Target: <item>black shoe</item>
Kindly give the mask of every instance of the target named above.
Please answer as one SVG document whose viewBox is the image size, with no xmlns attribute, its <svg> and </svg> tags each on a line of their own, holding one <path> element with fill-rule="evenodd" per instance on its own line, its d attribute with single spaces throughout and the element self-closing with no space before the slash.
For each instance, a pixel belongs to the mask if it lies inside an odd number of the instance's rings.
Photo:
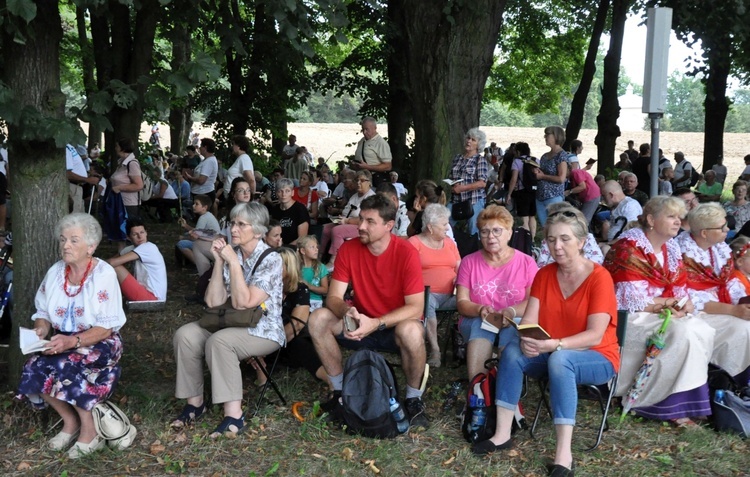
<svg viewBox="0 0 750 477">
<path fill-rule="evenodd" d="M 343 406 L 341 400 L 341 391 L 337 390 L 332 392 L 328 401 L 320 405 L 320 409 L 327 414 L 326 420 L 330 422 L 333 421 L 342 421 L 342 414 Z"/>
<path fill-rule="evenodd" d="M 429 419 L 426 413 L 425 406 L 420 396 L 419 398 L 414 398 L 406 399 L 405 404 L 405 408 L 410 420 L 410 427 L 416 428 L 421 427 L 425 429 L 428 429 L 430 425 Z"/>
<path fill-rule="evenodd" d="M 574 477 L 575 463 L 573 462 L 570 468 L 565 467 L 557 464 L 553 465 L 548 468 L 548 475 L 556 477 Z"/>
<path fill-rule="evenodd" d="M 483 441 L 477 442 L 473 445 L 471 449 L 473 454 L 479 456 L 483 456 L 497 451 L 504 450 L 512 448 L 512 439 L 509 439 L 505 442 L 496 446 L 491 440 L 488 439 Z"/>
</svg>

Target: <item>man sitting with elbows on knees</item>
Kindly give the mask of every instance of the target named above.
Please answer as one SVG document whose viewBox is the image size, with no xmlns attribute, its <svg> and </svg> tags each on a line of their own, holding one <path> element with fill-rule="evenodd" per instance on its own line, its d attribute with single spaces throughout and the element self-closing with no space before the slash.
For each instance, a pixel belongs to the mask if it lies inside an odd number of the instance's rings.
<svg viewBox="0 0 750 477">
<path fill-rule="evenodd" d="M 342 355 L 339 345 L 352 349 L 386 350 L 400 353 L 407 383 L 405 407 L 412 427 L 429 427 L 420 388 L 426 361 L 424 326 L 420 320 L 424 306 L 424 288 L 418 252 L 410 243 L 392 236 L 391 231 L 394 225 L 396 210 L 394 203 L 381 195 L 374 195 L 363 200 L 360 207 L 359 240 L 346 241 L 339 250 L 326 301 L 326 307 L 314 311 L 309 319 L 308 326 L 314 345 L 334 389 L 333 398 L 322 406 L 323 410 L 330 413 L 334 418 L 338 416 L 343 379 Z M 343 299 L 348 284 L 353 286 L 354 295 L 352 307 Z M 346 331 L 344 325 L 345 314 L 360 326 L 354 331 Z"/>
<path fill-rule="evenodd" d="M 126 247 L 121 254 L 108 259 L 108 263 L 114 268 L 124 297 L 129 301 L 154 301 L 161 302 L 166 301 L 167 289 L 167 277 L 165 263 L 162 255 L 156 245 L 148 241 L 143 220 L 136 218 L 126 220 L 126 230 L 129 238 L 134 248 Z M 124 265 L 130 262 L 134 262 L 134 274 L 130 273 Z"/>
</svg>

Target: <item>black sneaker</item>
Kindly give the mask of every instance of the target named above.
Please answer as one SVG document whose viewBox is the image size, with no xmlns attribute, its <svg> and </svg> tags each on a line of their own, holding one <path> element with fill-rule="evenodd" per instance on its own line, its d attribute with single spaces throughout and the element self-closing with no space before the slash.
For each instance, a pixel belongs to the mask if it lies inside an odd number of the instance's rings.
<svg viewBox="0 0 750 477">
<path fill-rule="evenodd" d="M 202 296 L 198 294 L 190 294 L 192 295 L 187 295 L 184 297 L 186 302 L 190 303 L 199 304 L 204 306 L 206 305 L 204 300 Z"/>
<path fill-rule="evenodd" d="M 327 414 L 326 420 L 330 422 L 331 421 L 340 421 L 342 418 L 342 410 L 343 406 L 341 400 L 341 391 L 337 390 L 332 392 L 331 397 L 327 402 L 321 404 L 320 408 L 323 412 Z"/>
<path fill-rule="evenodd" d="M 406 411 L 410 419 L 410 427 L 421 427 L 425 429 L 429 428 L 430 423 L 426 412 L 424 403 L 421 398 L 414 398 L 406 399 L 405 404 Z"/>
</svg>

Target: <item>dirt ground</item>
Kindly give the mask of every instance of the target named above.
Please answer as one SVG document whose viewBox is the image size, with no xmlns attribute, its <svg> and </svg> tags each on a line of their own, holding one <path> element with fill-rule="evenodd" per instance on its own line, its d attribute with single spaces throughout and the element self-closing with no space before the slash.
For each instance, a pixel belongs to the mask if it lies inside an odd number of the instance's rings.
<svg viewBox="0 0 750 477">
<path fill-rule="evenodd" d="M 291 123 L 288 127 L 289 133 L 297 135 L 297 144 L 305 146 L 316 157 L 325 157 L 331 165 L 347 156 L 354 153 L 356 143 L 361 137 L 358 124 L 330 123 Z M 700 168 L 702 164 L 703 148 L 703 133 L 661 132 L 659 141 L 660 146 L 668 158 L 674 163 L 673 156 L 675 152 L 682 151 L 693 166 Z M 504 149 L 512 142 L 524 141 L 530 144 L 532 154 L 538 156 L 548 150 L 544 144 L 543 132 L 542 128 L 508 128 L 484 126 L 480 128 L 487 134 L 488 143 L 495 140 Z M 750 153 L 750 134 L 725 133 L 724 138 L 724 155 L 729 180 L 738 177 L 744 168 L 743 156 Z M 627 141 L 632 139 L 636 145 L 650 141 L 650 131 L 624 132 L 617 142 L 617 151 L 624 151 L 627 147 Z M 584 144 L 583 158 L 596 157 L 596 148 L 594 141 L 597 132 L 593 130 L 582 130 L 579 138 Z M 211 130 L 196 123 L 195 128 L 203 137 L 211 135 Z M 168 125 L 161 125 L 162 144 L 168 143 Z M 141 141 L 147 141 L 150 134 L 150 128 L 145 125 L 141 135 Z M 379 134 L 387 137 L 387 125 L 378 125 Z"/>
</svg>

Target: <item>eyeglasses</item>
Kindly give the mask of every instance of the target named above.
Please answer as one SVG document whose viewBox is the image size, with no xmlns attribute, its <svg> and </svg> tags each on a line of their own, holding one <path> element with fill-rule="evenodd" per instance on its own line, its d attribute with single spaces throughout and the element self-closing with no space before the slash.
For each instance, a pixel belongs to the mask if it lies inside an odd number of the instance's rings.
<svg viewBox="0 0 750 477">
<path fill-rule="evenodd" d="M 252 191 L 248 188 L 246 189 L 237 189 L 236 188 L 235 193 L 242 194 L 248 194 Z"/>
<path fill-rule="evenodd" d="M 481 229 L 479 232 L 480 237 L 485 238 L 489 237 L 491 235 L 490 234 L 495 237 L 497 237 L 501 236 L 505 229 L 498 227 L 494 227 L 496 228 L 488 229 Z"/>
<path fill-rule="evenodd" d="M 370 182 L 369 180 L 365 179 L 360 179 L 356 181 L 359 183 L 363 183 Z"/>
<path fill-rule="evenodd" d="M 235 227 L 235 226 L 242 230 L 246 229 L 246 228 L 251 226 L 251 224 L 241 222 L 231 221 L 228 224 L 230 229 Z"/>
<path fill-rule="evenodd" d="M 712 227 L 704 228 L 704 230 L 719 230 L 721 231 L 728 230 L 728 222 L 725 222 L 722 226 L 718 227 Z"/>
<path fill-rule="evenodd" d="M 553 213 L 548 216 L 549 219 L 558 215 L 562 215 L 565 217 L 571 218 L 575 218 L 577 217 L 575 213 L 571 211 L 565 210 L 564 211 L 560 211 Z"/>
</svg>

